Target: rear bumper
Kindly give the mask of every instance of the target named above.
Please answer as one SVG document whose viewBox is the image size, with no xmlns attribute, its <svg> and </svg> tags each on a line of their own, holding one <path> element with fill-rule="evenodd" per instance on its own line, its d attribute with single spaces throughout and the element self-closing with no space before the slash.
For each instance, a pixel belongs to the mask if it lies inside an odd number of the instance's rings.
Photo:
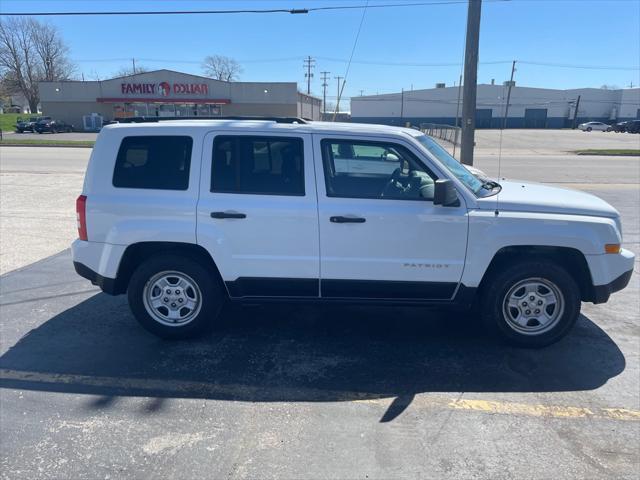
<svg viewBox="0 0 640 480">
<path fill-rule="evenodd" d="M 75 271 L 81 276 L 91 281 L 92 284 L 100 287 L 103 292 L 112 295 L 116 295 L 116 280 L 112 278 L 104 277 L 85 265 L 75 261 L 73 263 Z"/>
<path fill-rule="evenodd" d="M 76 272 L 81 276 L 90 280 L 93 284 L 98 286 L 107 293 L 112 294 L 117 294 L 117 286 L 116 282 L 120 261 L 125 250 L 126 246 L 105 243 L 75 240 L 72 245 L 72 258 Z"/>
<path fill-rule="evenodd" d="M 606 285 L 597 285 L 593 287 L 593 303 L 598 304 L 607 302 L 612 293 L 622 290 L 629 284 L 633 272 L 633 268 L 618 277 Z"/>
</svg>

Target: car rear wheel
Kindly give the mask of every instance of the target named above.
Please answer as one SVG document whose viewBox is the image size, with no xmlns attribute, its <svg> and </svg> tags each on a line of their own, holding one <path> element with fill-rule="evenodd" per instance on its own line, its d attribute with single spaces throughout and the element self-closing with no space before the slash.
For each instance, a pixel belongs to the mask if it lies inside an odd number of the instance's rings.
<svg viewBox="0 0 640 480">
<path fill-rule="evenodd" d="M 486 326 L 509 343 L 523 347 L 540 348 L 556 342 L 566 335 L 575 323 L 580 313 L 580 291 L 572 276 L 562 267 L 550 261 L 541 259 L 537 261 L 526 261 L 515 263 L 494 276 L 486 286 L 483 298 L 483 319 Z"/>
<path fill-rule="evenodd" d="M 587 127 L 586 130 L 587 132 L 591 132 L 592 131 L 592 127 Z"/>
<path fill-rule="evenodd" d="M 139 266 L 132 275 L 128 289 L 128 300 L 134 316 L 145 329 L 163 338 L 170 339 L 180 339 L 198 336 L 211 328 L 214 324 L 226 300 L 226 296 L 220 283 L 211 272 L 190 257 L 168 254 L 151 258 Z"/>
</svg>

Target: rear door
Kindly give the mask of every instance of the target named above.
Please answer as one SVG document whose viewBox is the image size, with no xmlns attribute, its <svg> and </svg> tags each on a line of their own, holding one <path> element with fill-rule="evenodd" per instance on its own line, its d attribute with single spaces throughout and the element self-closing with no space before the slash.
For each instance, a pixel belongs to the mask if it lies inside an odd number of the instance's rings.
<svg viewBox="0 0 640 480">
<path fill-rule="evenodd" d="M 319 248 L 316 192 L 310 135 L 269 133 L 262 135 L 242 135 L 224 132 L 210 132 L 204 139 L 200 193 L 197 211 L 197 242 L 210 252 L 232 297 L 317 297 L 319 293 Z"/>
</svg>

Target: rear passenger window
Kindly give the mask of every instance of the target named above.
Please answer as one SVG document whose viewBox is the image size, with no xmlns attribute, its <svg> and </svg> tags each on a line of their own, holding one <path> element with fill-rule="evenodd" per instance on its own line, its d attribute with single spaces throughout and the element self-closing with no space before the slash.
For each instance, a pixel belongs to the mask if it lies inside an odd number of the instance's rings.
<svg viewBox="0 0 640 480">
<path fill-rule="evenodd" d="M 121 188 L 159 189 L 172 190 L 188 190 L 190 164 L 193 139 L 188 136 L 132 136 L 123 138 L 117 157 L 113 178 L 113 186 Z"/>
<path fill-rule="evenodd" d="M 211 192 L 279 195 L 304 196 L 304 169 L 303 142 L 301 138 L 249 136 L 217 136 L 214 141 L 211 186 Z"/>
</svg>

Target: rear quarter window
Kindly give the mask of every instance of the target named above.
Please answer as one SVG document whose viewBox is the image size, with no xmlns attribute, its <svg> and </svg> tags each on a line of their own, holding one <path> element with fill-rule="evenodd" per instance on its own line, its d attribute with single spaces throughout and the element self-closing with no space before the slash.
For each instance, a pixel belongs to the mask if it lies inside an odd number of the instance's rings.
<svg viewBox="0 0 640 480">
<path fill-rule="evenodd" d="M 188 136 L 130 136 L 123 139 L 118 152 L 113 177 L 113 186 L 119 188 L 159 189 L 168 190 L 187 190 L 189 185 L 189 176 L 193 138 Z"/>
</svg>

